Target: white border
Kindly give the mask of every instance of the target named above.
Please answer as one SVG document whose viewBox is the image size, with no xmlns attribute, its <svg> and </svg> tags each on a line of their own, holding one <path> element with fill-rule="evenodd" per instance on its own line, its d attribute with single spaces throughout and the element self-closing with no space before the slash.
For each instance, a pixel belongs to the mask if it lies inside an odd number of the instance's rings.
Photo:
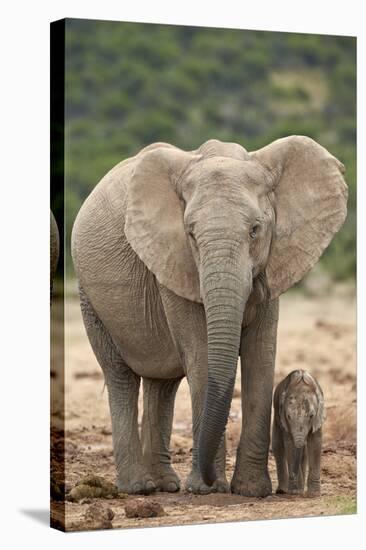
<svg viewBox="0 0 366 550">
<path fill-rule="evenodd" d="M 366 320 L 361 305 L 365 303 L 365 256 L 359 245 L 358 331 L 359 335 L 358 385 L 359 389 L 359 499 L 357 516 L 286 520 L 216 525 L 70 534 L 58 533 L 21 511 L 48 508 L 48 417 L 49 395 L 48 370 L 48 240 L 49 218 L 49 22 L 60 18 L 71 17 L 165 23 L 358 36 L 359 54 L 358 77 L 358 155 L 359 161 L 358 188 L 359 216 L 358 239 L 361 244 L 365 229 L 362 207 L 365 203 L 364 185 L 365 177 L 365 97 L 365 31 L 363 27 L 362 2 L 354 0 L 342 1 L 308 0 L 301 2 L 256 0 L 250 3 L 230 0 L 214 5 L 212 0 L 173 2 L 153 0 L 127 2 L 62 0 L 62 2 L 14 1 L 2 6 L 1 55 L 1 168 L 0 232 L 1 240 L 1 372 L 2 390 L 0 395 L 1 417 L 1 449 L 0 503 L 1 539 L 7 541 L 5 548 L 29 546 L 40 548 L 77 548 L 86 543 L 92 549 L 108 543 L 108 548 L 135 547 L 187 548 L 191 545 L 207 544 L 212 548 L 224 545 L 248 547 L 251 543 L 272 548 L 319 548 L 324 545 L 330 548 L 361 548 L 366 524 L 365 488 L 366 451 L 365 406 L 366 399 L 365 350 L 361 335 Z"/>
</svg>

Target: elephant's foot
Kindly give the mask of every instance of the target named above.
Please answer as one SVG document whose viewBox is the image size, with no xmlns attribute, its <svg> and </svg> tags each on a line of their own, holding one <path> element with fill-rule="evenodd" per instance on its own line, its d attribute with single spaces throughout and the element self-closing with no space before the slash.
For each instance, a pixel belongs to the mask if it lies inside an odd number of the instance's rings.
<svg viewBox="0 0 366 550">
<path fill-rule="evenodd" d="M 141 494 L 148 495 L 155 491 L 157 487 L 151 474 L 143 464 L 137 464 L 132 466 L 123 468 L 123 473 L 119 474 L 117 482 L 118 489 L 122 492 L 130 494 Z"/>
<path fill-rule="evenodd" d="M 315 498 L 320 497 L 321 494 L 320 491 L 307 491 L 305 494 L 306 497 L 309 498 Z"/>
<path fill-rule="evenodd" d="M 176 492 L 180 490 L 180 480 L 173 468 L 169 465 L 157 465 L 159 466 L 152 467 L 152 471 L 154 482 L 158 491 L 169 492 Z"/>
<path fill-rule="evenodd" d="M 214 492 L 223 493 L 229 493 L 230 491 L 230 487 L 228 482 L 226 478 L 217 478 L 213 484 Z"/>
<path fill-rule="evenodd" d="M 303 494 L 303 490 L 300 488 L 296 487 L 292 487 L 288 489 L 287 493 L 290 495 L 301 495 Z"/>
<path fill-rule="evenodd" d="M 244 474 L 240 474 L 235 471 L 231 484 L 231 491 L 236 494 L 251 497 L 264 497 L 269 496 L 272 492 L 272 484 L 267 470 L 264 472 L 246 470 Z"/>
<path fill-rule="evenodd" d="M 302 487 L 294 486 L 287 487 L 285 486 L 283 487 L 279 486 L 276 490 L 276 494 L 283 495 L 301 495 L 305 492 L 304 491 Z"/>
<path fill-rule="evenodd" d="M 308 483 L 307 491 L 306 492 L 306 496 L 310 498 L 317 497 L 319 497 L 321 493 L 320 490 L 320 482 L 316 482 L 314 483 Z"/>
<path fill-rule="evenodd" d="M 287 493 L 291 495 L 302 495 L 304 491 L 304 488 L 302 483 L 295 476 L 292 480 L 290 476 L 290 478 Z"/>
<path fill-rule="evenodd" d="M 217 478 L 214 483 L 210 486 L 206 485 L 202 479 L 200 473 L 195 470 L 192 470 L 187 479 L 185 487 L 186 490 L 195 494 L 206 494 L 219 492 L 220 493 L 226 493 L 230 492 L 229 484 L 224 476 Z"/>
</svg>

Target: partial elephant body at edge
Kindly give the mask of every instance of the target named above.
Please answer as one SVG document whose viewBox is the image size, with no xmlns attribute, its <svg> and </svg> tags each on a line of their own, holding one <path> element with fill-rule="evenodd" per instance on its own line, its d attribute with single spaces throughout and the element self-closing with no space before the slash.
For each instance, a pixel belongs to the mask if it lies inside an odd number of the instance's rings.
<svg viewBox="0 0 366 550">
<path fill-rule="evenodd" d="M 51 210 L 50 213 L 50 296 L 52 301 L 53 283 L 56 272 L 59 256 L 60 243 L 58 227 L 54 216 Z"/>
</svg>

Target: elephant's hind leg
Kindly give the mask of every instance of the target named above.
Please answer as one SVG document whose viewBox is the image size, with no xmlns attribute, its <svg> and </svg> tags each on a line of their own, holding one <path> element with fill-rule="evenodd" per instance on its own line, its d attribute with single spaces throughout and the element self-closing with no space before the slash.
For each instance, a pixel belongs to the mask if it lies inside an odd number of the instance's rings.
<svg viewBox="0 0 366 550">
<path fill-rule="evenodd" d="M 80 299 L 83 318 L 88 337 L 95 355 L 103 371 L 107 388 L 111 415 L 114 456 L 117 469 L 118 479 L 117 483 L 120 490 L 128 493 L 139 494 L 149 494 L 156 489 L 152 476 L 144 463 L 141 444 L 138 433 L 138 399 L 140 379 L 125 363 L 107 331 L 95 312 L 84 291 L 80 288 Z"/>
<path fill-rule="evenodd" d="M 141 433 L 143 452 L 145 462 L 153 476 L 155 484 L 160 491 L 175 492 L 180 489 L 180 480 L 171 465 L 171 458 L 169 449 L 173 418 L 174 402 L 176 394 L 181 378 L 165 380 L 157 379 L 143 379 L 143 388 L 144 408 Z"/>
</svg>

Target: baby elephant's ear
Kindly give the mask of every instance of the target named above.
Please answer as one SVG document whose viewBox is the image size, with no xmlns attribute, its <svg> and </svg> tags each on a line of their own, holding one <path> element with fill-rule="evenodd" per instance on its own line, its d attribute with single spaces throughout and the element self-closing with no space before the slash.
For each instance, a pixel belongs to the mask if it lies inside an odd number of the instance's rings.
<svg viewBox="0 0 366 550">
<path fill-rule="evenodd" d="M 347 187 L 343 177 L 344 166 L 324 148 L 309 137 L 301 136 L 292 136 L 279 139 L 250 155 L 268 169 L 272 177 L 276 215 L 276 224 L 266 271 L 271 298 L 275 298 L 299 281 L 311 269 L 342 225 L 346 217 Z"/>
<path fill-rule="evenodd" d="M 175 188 L 175 183 L 186 168 L 196 157 L 191 153 L 187 153 L 177 148 L 161 144 L 147 148 L 135 157 L 135 165 L 131 180 L 128 187 L 125 229 L 125 234 L 132 248 L 161 284 L 165 286 L 178 295 L 192 301 L 200 302 L 199 276 L 185 230 L 183 220 L 183 207 Z"/>
<path fill-rule="evenodd" d="M 326 418 L 326 412 L 324 404 L 324 396 L 321 388 L 315 379 L 314 379 L 316 389 L 315 390 L 318 403 L 317 411 L 313 419 L 312 426 L 312 431 L 314 432 L 318 431 L 321 427 Z"/>
</svg>

